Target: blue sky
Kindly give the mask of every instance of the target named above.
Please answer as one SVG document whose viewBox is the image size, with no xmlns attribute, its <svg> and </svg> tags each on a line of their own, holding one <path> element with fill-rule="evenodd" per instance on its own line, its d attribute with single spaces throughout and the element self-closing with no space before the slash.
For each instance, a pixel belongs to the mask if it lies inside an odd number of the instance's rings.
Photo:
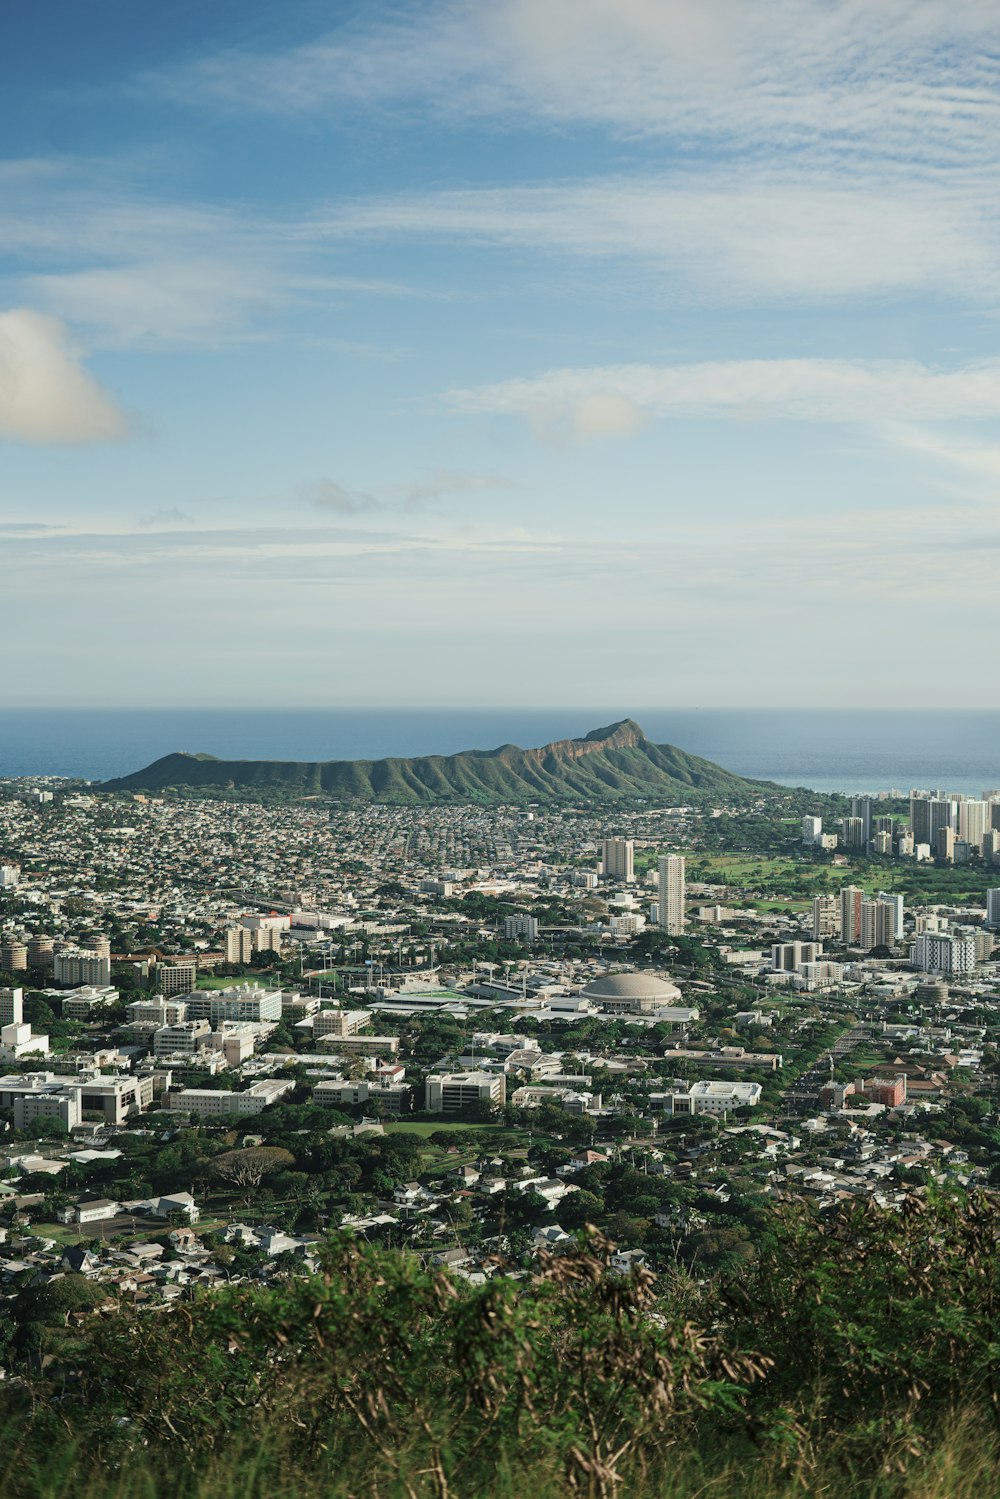
<svg viewBox="0 0 1000 1499">
<path fill-rule="evenodd" d="M 1000 20 L 981 0 L 428 0 L 416 5 L 99 0 L 53 3 L 5 16 L 0 78 L 0 537 L 7 559 L 2 611 L 8 703 L 573 705 L 588 701 L 705 705 L 975 706 L 987 700 L 982 659 L 1000 622 L 999 306 Z"/>
</svg>

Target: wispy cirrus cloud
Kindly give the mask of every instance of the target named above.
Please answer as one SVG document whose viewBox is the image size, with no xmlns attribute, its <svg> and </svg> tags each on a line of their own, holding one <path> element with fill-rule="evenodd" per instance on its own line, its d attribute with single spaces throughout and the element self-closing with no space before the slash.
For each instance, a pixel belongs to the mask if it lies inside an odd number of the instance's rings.
<svg viewBox="0 0 1000 1499">
<path fill-rule="evenodd" d="M 822 359 L 746 360 L 670 365 L 639 364 L 554 370 L 540 375 L 447 392 L 445 399 L 452 408 L 465 413 L 511 415 L 525 418 L 540 429 L 567 424 L 581 436 L 591 435 L 586 415 L 599 403 L 622 403 L 623 410 L 635 410 L 636 423 L 623 422 L 620 431 L 634 430 L 641 415 L 675 418 L 779 419 L 886 426 L 892 423 L 1000 418 L 1000 361 L 954 370 L 935 369 L 914 361 L 873 361 Z"/>
<path fill-rule="evenodd" d="M 754 6 L 742 0 L 498 0 L 486 7 L 473 0 L 438 0 L 398 7 L 387 17 L 361 18 L 302 44 L 269 53 L 235 48 L 143 79 L 141 84 L 203 108 L 207 100 L 243 110 L 298 113 L 417 104 L 442 114 L 569 124 L 599 124 L 625 135 L 673 135 L 688 143 L 725 142 L 745 153 L 758 147 L 790 149 L 819 145 L 824 152 L 864 147 L 884 159 L 902 155 L 955 161 L 973 151 L 997 152 L 989 130 L 996 117 L 995 8 L 986 0 L 777 0 Z"/>
<path fill-rule="evenodd" d="M 320 239 L 418 238 L 478 245 L 532 249 L 549 256 L 610 259 L 638 268 L 641 284 L 673 282 L 693 287 L 699 300 L 711 304 L 817 301 L 937 292 L 967 302 L 1000 301 L 1000 214 L 991 185 L 972 176 L 887 170 L 875 181 L 859 170 L 802 172 L 773 163 L 733 170 L 728 167 L 501 188 L 457 190 L 340 203 L 315 216 L 308 230 Z"/>
<path fill-rule="evenodd" d="M 260 205 L 186 200 L 147 169 L 127 161 L 57 158 L 0 164 L 0 248 L 6 286 L 19 297 L 73 325 L 87 329 L 93 341 L 116 347 L 175 345 L 217 346 L 270 335 L 290 309 L 301 306 L 334 308 L 360 296 L 403 298 L 419 294 L 402 279 L 378 278 L 348 269 L 328 242 L 320 242 L 304 214 L 278 214 Z"/>
<path fill-rule="evenodd" d="M 780 301 L 940 293 L 968 302 L 1000 302 L 1000 222 L 994 185 L 1000 161 L 1000 76 L 995 6 L 987 0 L 624 0 L 438 0 L 361 17 L 299 46 L 264 54 L 236 48 L 142 80 L 145 87 L 193 105 L 314 120 L 381 108 L 385 117 L 563 132 L 588 126 L 616 138 L 633 154 L 614 177 L 431 191 L 336 203 L 301 226 L 303 240 L 404 236 L 535 249 L 551 255 L 618 257 L 644 274 L 678 279 L 708 302 Z"/>
</svg>

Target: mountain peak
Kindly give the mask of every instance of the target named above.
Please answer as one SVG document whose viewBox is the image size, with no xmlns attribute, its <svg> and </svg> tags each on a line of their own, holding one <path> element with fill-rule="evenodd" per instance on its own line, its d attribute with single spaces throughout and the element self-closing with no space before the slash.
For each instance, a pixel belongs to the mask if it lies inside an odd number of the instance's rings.
<svg viewBox="0 0 1000 1499">
<path fill-rule="evenodd" d="M 627 718 L 611 725 L 590 731 L 584 738 L 584 742 L 593 742 L 612 747 L 632 747 L 646 740 L 646 735 L 640 726 L 631 718 Z"/>
</svg>

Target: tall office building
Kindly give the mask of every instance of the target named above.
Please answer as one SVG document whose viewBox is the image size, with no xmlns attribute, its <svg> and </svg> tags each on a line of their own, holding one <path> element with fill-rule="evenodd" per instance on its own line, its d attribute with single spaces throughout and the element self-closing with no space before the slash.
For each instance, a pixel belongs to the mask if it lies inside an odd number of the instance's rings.
<svg viewBox="0 0 1000 1499">
<path fill-rule="evenodd" d="M 984 862 L 993 863 L 1000 863 L 1000 830 L 990 830 L 983 836 L 981 851 Z"/>
<path fill-rule="evenodd" d="M 911 794 L 910 803 L 910 825 L 915 844 L 926 843 L 933 849 L 937 847 L 937 835 L 941 829 L 947 827 L 954 828 L 957 821 L 957 804 L 947 797 L 930 797 L 918 794 Z"/>
<path fill-rule="evenodd" d="M 955 856 L 955 836 L 953 828 L 949 826 L 943 826 L 938 829 L 935 841 L 932 847 L 937 857 L 949 862 L 954 862 Z"/>
<path fill-rule="evenodd" d="M 630 839 L 608 839 L 602 843 L 602 860 L 606 876 L 629 882 L 634 881 L 634 841 Z"/>
<path fill-rule="evenodd" d="M 987 901 L 986 926 L 996 930 L 1000 930 L 1000 888 L 987 889 Z"/>
<path fill-rule="evenodd" d="M 841 936 L 846 945 L 856 945 L 860 942 L 862 908 L 864 893 L 859 887 L 847 886 L 840 890 L 841 920 Z"/>
<path fill-rule="evenodd" d="M 872 827 L 872 798 L 868 796 L 857 796 L 851 798 L 851 818 L 859 818 L 863 826 L 863 837 L 861 846 L 865 846 L 871 837 Z"/>
<path fill-rule="evenodd" d="M 671 854 L 662 856 L 658 860 L 659 925 L 671 935 L 683 935 L 685 922 L 684 911 L 685 887 L 685 860 L 683 856 Z"/>
</svg>

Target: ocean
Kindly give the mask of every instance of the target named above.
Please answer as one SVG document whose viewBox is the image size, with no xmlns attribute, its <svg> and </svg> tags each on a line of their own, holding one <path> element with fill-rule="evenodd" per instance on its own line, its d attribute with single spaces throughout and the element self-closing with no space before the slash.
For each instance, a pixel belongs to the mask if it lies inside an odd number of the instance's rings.
<svg viewBox="0 0 1000 1499">
<path fill-rule="evenodd" d="M 1000 710 L 931 713 L 902 710 L 675 709 L 619 708 L 570 709 L 231 709 L 15 709 L 0 714 L 0 776 L 68 776 L 101 780 L 134 771 L 171 750 L 203 751 L 223 758 L 313 760 L 446 754 L 468 749 L 490 749 L 507 742 L 530 746 L 582 734 L 629 716 L 657 743 L 671 743 L 741 774 L 824 791 L 864 792 L 919 787 L 975 794 L 1000 785 Z"/>
</svg>

